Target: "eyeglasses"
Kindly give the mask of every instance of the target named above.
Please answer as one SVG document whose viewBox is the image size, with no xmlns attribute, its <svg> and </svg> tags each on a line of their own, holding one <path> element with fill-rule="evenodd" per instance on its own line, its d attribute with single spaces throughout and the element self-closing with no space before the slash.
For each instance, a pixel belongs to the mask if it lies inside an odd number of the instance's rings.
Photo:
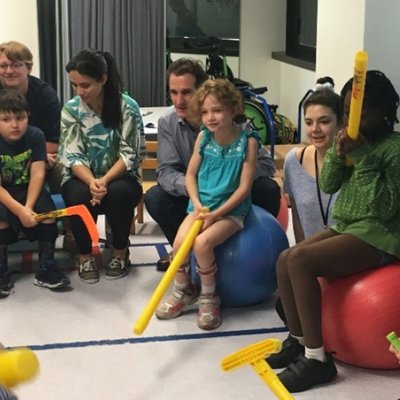
<svg viewBox="0 0 400 400">
<path fill-rule="evenodd" d="M 1 63 L 0 66 L 0 70 L 7 70 L 9 68 L 13 70 L 15 70 L 21 68 L 26 64 L 22 62 L 14 62 L 12 63 Z"/>
</svg>

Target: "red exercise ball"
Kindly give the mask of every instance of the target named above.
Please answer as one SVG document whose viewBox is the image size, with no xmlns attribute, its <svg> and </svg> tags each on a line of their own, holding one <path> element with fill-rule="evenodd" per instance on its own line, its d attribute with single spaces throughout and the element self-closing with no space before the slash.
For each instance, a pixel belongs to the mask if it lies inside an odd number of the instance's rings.
<svg viewBox="0 0 400 400">
<path fill-rule="evenodd" d="M 279 212 L 276 218 L 284 231 L 286 232 L 288 227 L 288 217 L 289 219 L 288 212 L 288 205 L 285 194 L 281 193 L 281 197 L 280 206 Z"/>
<path fill-rule="evenodd" d="M 322 320 L 324 344 L 328 352 L 333 352 L 333 357 L 340 361 L 359 367 L 379 369 L 395 369 L 400 368 L 398 361 L 388 350 L 390 343 L 386 340 L 386 335 L 393 330 L 400 333 L 400 261 L 383 267 L 370 269 L 361 273 L 342 278 L 329 280 L 321 277 L 320 282 L 322 293 Z"/>
</svg>

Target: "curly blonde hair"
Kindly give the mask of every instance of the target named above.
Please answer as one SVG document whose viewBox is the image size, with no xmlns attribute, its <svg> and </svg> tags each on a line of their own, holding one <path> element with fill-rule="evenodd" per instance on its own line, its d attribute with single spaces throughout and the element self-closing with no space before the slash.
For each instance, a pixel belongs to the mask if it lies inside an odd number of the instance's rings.
<svg viewBox="0 0 400 400">
<path fill-rule="evenodd" d="M 201 108 L 207 96 L 211 95 L 225 107 L 231 109 L 233 112 L 235 122 L 243 122 L 244 116 L 244 112 L 243 99 L 241 94 L 230 81 L 223 79 L 207 79 L 197 90 L 192 98 L 189 113 L 189 121 L 195 125 L 201 125 Z"/>
</svg>

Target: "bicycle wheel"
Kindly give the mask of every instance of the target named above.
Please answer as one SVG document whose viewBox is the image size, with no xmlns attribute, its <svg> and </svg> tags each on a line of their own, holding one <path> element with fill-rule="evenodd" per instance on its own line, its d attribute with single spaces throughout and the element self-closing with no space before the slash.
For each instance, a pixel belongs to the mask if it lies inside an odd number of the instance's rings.
<svg viewBox="0 0 400 400">
<path fill-rule="evenodd" d="M 260 137 L 261 141 L 263 145 L 270 143 L 270 135 L 268 122 L 262 105 L 258 101 L 251 99 L 244 99 L 244 113 L 249 122 L 252 129 L 257 132 Z"/>
</svg>

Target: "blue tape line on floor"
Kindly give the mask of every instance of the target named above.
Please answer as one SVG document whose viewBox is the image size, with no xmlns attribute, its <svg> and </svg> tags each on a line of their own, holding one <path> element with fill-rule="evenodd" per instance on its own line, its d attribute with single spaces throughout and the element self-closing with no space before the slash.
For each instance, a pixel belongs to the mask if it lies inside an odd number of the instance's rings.
<svg viewBox="0 0 400 400">
<path fill-rule="evenodd" d="M 159 247 L 162 248 L 170 244 L 167 242 L 155 242 L 153 243 L 132 243 L 128 246 L 131 247 L 146 247 L 153 246 L 157 248 Z"/>
<path fill-rule="evenodd" d="M 160 258 L 166 256 L 168 253 L 165 247 L 165 244 L 159 243 L 155 244 L 154 244 L 156 248 Z"/>
<path fill-rule="evenodd" d="M 34 351 L 41 351 L 59 349 L 82 348 L 86 347 L 107 346 L 111 346 L 129 344 L 150 343 L 189 340 L 193 340 L 239 336 L 245 336 L 265 334 L 278 333 L 286 332 L 289 330 L 285 327 L 277 327 L 273 328 L 265 328 L 246 330 L 227 331 L 221 332 L 201 333 L 164 336 L 140 337 L 118 339 L 102 340 L 90 341 L 74 342 L 58 343 L 39 345 L 28 345 L 29 348 Z"/>
</svg>

